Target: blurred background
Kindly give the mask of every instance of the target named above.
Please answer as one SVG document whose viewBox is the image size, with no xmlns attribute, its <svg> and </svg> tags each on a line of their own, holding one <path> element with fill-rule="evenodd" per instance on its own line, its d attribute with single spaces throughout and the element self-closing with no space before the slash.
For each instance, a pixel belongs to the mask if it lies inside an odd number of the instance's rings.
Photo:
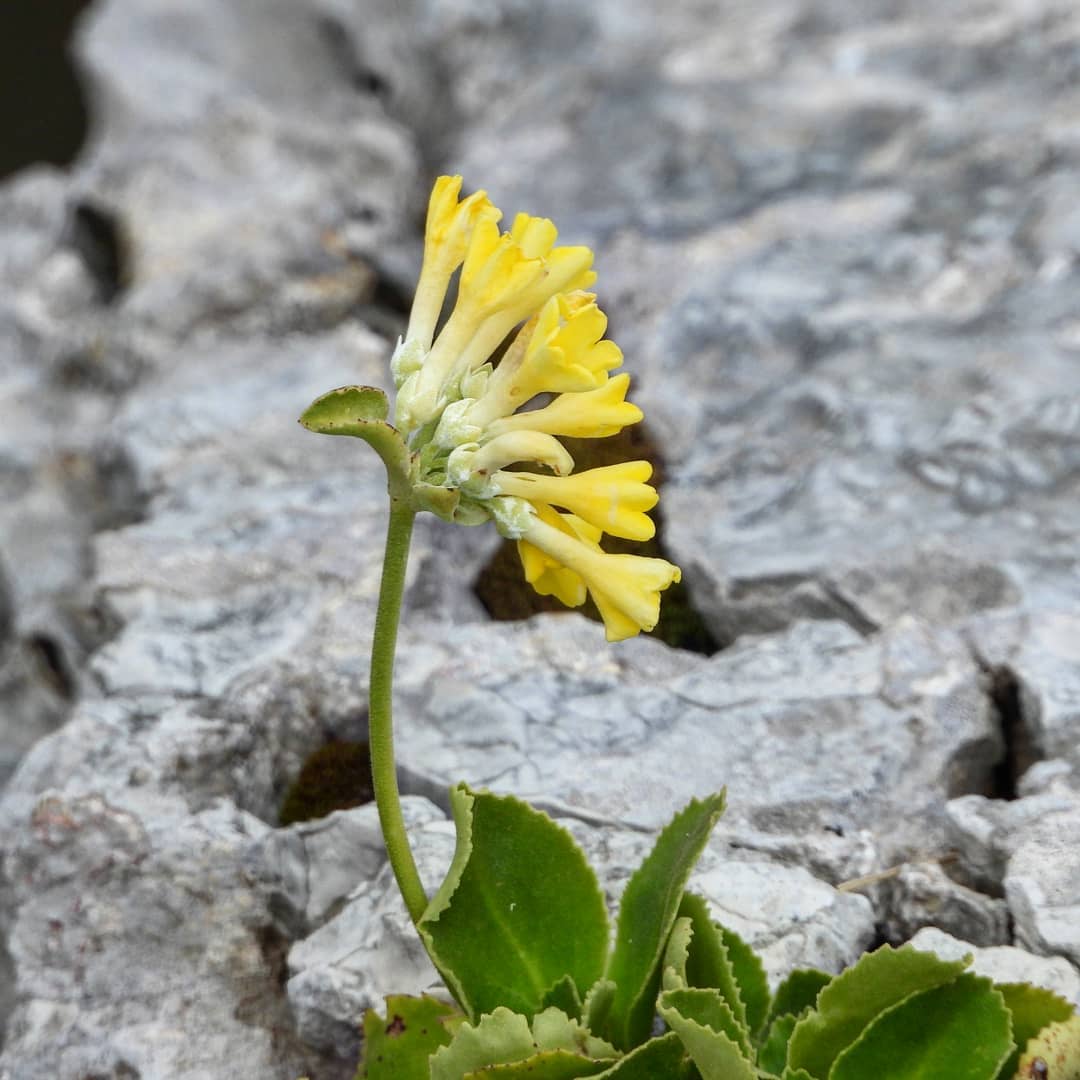
<svg viewBox="0 0 1080 1080">
<path fill-rule="evenodd" d="M 634 446 L 654 459 L 663 482 L 660 549 L 685 569 L 678 626 L 616 654 L 611 676 L 652 688 L 732 650 L 769 650 L 760 685 L 789 676 L 813 700 L 826 745 L 802 746 L 803 722 L 772 723 L 777 767 L 712 764 L 688 779 L 651 773 L 633 799 L 612 787 L 596 812 L 649 828 L 686 795 L 731 778 L 748 845 L 829 833 L 814 870 L 832 882 L 950 844 L 943 807 L 960 796 L 1012 801 L 1039 765 L 1074 792 L 1080 730 L 1080 11 L 1074 0 L 679 0 L 663 5 L 626 0 L 53 0 L 5 5 L 0 20 L 0 844 L 0 1026 L 8 1012 L 12 1077 L 106 1075 L 139 1057 L 115 1032 L 157 1047 L 141 1075 L 216 1075 L 214 1062 L 155 1027 L 161 1014 L 207 1030 L 258 1075 L 337 1075 L 333 1037 L 297 1035 L 282 995 L 291 930 L 270 919 L 228 871 L 257 830 L 277 827 L 283 798 L 313 752 L 364 739 L 365 650 L 382 528 L 382 482 L 361 450 L 302 433 L 293 420 L 315 395 L 342 383 L 381 384 L 416 281 L 427 193 L 436 174 L 457 171 L 504 209 L 552 216 L 564 241 L 594 246 L 600 299 L 647 418 Z M 494 533 L 425 523 L 416 537 L 402 692 L 435 731 L 441 708 L 426 678 L 452 671 L 478 678 L 495 653 L 525 667 L 544 650 L 489 623 L 525 615 Z M 855 646 L 886 650 L 881 683 L 861 705 L 845 681 L 824 685 L 832 655 Z M 142 925 L 129 894 L 155 912 L 176 878 L 195 882 L 183 934 Z M 570 614 L 576 654 L 552 653 L 565 681 L 535 692 L 558 700 L 598 641 Z M 526 750 L 535 795 L 572 804 L 583 791 Z M 446 747 L 435 739 L 405 765 L 417 793 L 437 791 Z M 987 940 L 1013 941 L 999 872 Z M 251 932 L 218 964 L 208 943 L 230 920 Z M 194 998 L 158 981 L 131 984 L 131 971 L 172 969 Z M 69 908 L 79 891 L 101 918 L 74 930 Z M 564 733 L 566 759 L 600 750 Z M 44 793 L 66 801 L 39 829 Z M 1080 890 L 1064 885 L 1058 905 L 1080 904 Z M 880 900 L 879 928 L 897 913 Z"/>
</svg>

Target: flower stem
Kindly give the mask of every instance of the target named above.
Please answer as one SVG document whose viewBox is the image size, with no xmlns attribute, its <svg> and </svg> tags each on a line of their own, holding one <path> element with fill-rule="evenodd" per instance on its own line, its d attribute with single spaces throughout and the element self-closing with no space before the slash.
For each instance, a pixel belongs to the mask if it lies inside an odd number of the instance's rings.
<svg viewBox="0 0 1080 1080">
<path fill-rule="evenodd" d="M 402 812 L 394 757 L 392 711 L 393 670 L 398 626 L 415 511 L 405 502 L 392 497 L 371 657 L 369 701 L 369 744 L 374 792 L 385 845 L 400 890 L 413 923 L 417 924 L 428 902 L 409 844 Z"/>
</svg>

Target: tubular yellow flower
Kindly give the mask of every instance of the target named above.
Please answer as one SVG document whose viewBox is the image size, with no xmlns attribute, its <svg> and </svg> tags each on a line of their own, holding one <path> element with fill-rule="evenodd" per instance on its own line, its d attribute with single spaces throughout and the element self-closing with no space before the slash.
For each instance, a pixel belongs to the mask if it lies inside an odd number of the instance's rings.
<svg viewBox="0 0 1080 1080">
<path fill-rule="evenodd" d="M 399 393 L 396 416 L 399 425 L 410 431 L 434 419 L 443 405 L 459 397 L 460 380 L 486 361 L 516 325 L 529 317 L 550 298 L 564 291 L 582 289 L 596 278 L 590 268 L 593 256 L 587 247 L 551 247 L 557 232 L 550 221 L 519 215 L 513 232 L 500 234 L 495 221 L 485 217 L 477 221 L 470 235 L 460 275 L 456 307 L 418 370 L 404 382 Z"/>
<path fill-rule="evenodd" d="M 463 264 L 459 288 L 459 305 L 477 319 L 482 319 L 508 306 L 530 285 L 545 273 L 542 255 L 528 256 L 511 234 L 501 234 L 493 221 L 482 222 L 475 231 Z"/>
<path fill-rule="evenodd" d="M 384 423 L 373 391 L 359 390 L 339 402 L 333 393 L 316 403 L 315 419 L 331 434 L 361 434 L 379 449 L 390 471 L 392 496 L 413 510 L 426 509 L 455 522 L 473 525 L 492 521 L 502 535 L 516 541 L 526 579 L 539 592 L 576 608 L 591 594 L 612 642 L 652 629 L 658 620 L 660 593 L 680 578 L 679 568 L 661 558 L 605 553 L 599 543 L 604 533 L 637 541 L 651 540 L 656 529 L 648 514 L 658 500 L 648 461 L 631 461 L 574 473 L 574 462 L 559 437 L 604 438 L 642 420 L 641 409 L 627 401 L 629 374 L 612 374 L 624 360 L 619 347 L 605 338 L 607 319 L 588 287 L 596 280 L 588 247 L 556 246 L 558 231 L 549 219 L 518 213 L 508 231 L 499 231 L 500 212 L 482 191 L 460 200 L 461 177 L 440 177 L 429 201 L 423 264 L 407 334 L 395 351 L 391 366 L 398 389 L 394 429 Z M 445 298 L 456 274 L 457 294 L 453 309 L 436 334 Z M 552 398 L 532 409 L 526 407 L 543 394 Z M 538 472 L 510 469 L 531 462 Z"/>
<path fill-rule="evenodd" d="M 541 595 L 554 595 L 568 607 L 579 607 L 586 599 L 587 589 L 584 581 L 579 574 L 563 566 L 549 555 L 525 540 L 518 540 L 517 547 L 526 580 Z M 572 537 L 583 540 L 597 548 L 601 532 L 572 515 L 560 514 L 550 507 L 542 504 L 533 508 L 540 520 Z"/>
<path fill-rule="evenodd" d="M 607 640 L 619 641 L 654 628 L 659 618 L 660 592 L 682 578 L 678 567 L 662 559 L 623 554 L 605 553 L 544 520 L 537 514 L 527 527 L 522 539 L 547 556 L 560 567 L 580 577 L 592 595 L 604 621 Z"/>
<path fill-rule="evenodd" d="M 543 503 L 563 508 L 609 534 L 635 540 L 652 539 L 656 528 L 647 513 L 658 501 L 657 491 L 645 482 L 651 476 L 652 466 L 646 461 L 633 461 L 593 469 L 564 477 L 555 477 L 525 472 L 497 472 L 492 478 L 492 489 L 495 493 L 520 497 L 534 504 Z"/>
<path fill-rule="evenodd" d="M 481 427 L 510 414 L 537 395 L 544 393 L 579 393 L 599 388 L 607 379 L 608 372 L 622 363 L 622 352 L 612 341 L 602 340 L 608 322 L 590 293 L 576 292 L 550 297 L 537 316 L 523 327 L 491 376 L 484 394 L 469 411 L 470 422 Z"/>
<path fill-rule="evenodd" d="M 492 205 L 484 191 L 479 191 L 458 202 L 462 181 L 462 176 L 443 176 L 436 181 L 429 202 L 425 236 L 423 264 L 411 311 L 406 341 L 419 341 L 425 350 L 430 349 L 436 325 L 452 275 L 463 263 L 474 228 L 483 221 L 493 224 L 501 219 L 501 211 Z"/>
<path fill-rule="evenodd" d="M 628 374 L 623 373 L 613 377 L 597 389 L 578 393 L 563 393 L 548 405 L 540 409 L 503 416 L 487 425 L 486 431 L 489 436 L 498 436 L 511 431 L 530 430 L 565 437 L 608 437 L 640 421 L 644 413 L 636 406 L 624 400 L 631 380 Z"/>
<path fill-rule="evenodd" d="M 448 469 L 451 481 L 463 486 L 472 478 L 479 482 L 478 489 L 485 493 L 489 487 L 489 477 L 507 465 L 525 461 L 538 463 L 547 466 L 558 476 L 570 474 L 574 463 L 568 451 L 552 436 L 534 431 L 517 431 L 498 436 L 477 449 L 463 446 L 451 453 L 448 459 Z"/>
</svg>

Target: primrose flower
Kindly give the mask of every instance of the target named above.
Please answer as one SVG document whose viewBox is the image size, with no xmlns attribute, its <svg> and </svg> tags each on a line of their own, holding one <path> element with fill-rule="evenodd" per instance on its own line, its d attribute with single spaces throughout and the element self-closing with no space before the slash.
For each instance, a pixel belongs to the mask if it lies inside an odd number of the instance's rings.
<svg viewBox="0 0 1080 1080">
<path fill-rule="evenodd" d="M 558 437 L 603 438 L 643 419 L 640 409 L 626 400 L 630 376 L 611 373 L 622 364 L 622 351 L 605 336 L 607 320 L 588 288 L 596 280 L 588 247 L 556 246 L 557 230 L 550 220 L 518 213 L 509 231 L 499 230 L 501 214 L 481 191 L 460 200 L 461 176 L 437 179 L 429 203 L 422 270 L 405 337 L 395 349 L 392 365 L 397 390 L 396 428 L 407 442 L 411 490 L 425 492 L 423 506 L 466 525 L 492 520 L 503 535 L 516 540 L 526 579 L 538 591 L 574 608 L 591 595 L 603 619 L 609 640 L 620 640 L 656 627 L 662 591 L 681 578 L 679 568 L 663 559 L 603 552 L 603 534 L 645 541 L 656 533 L 648 513 L 658 502 L 648 461 L 632 461 L 574 473 L 574 461 Z M 439 319 L 455 273 L 458 287 L 454 307 L 440 327 Z"/>
</svg>

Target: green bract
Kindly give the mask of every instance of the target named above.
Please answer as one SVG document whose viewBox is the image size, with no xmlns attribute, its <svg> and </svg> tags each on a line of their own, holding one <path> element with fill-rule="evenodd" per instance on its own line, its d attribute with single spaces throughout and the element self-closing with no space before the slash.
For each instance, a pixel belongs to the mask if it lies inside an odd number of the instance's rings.
<svg viewBox="0 0 1080 1080">
<path fill-rule="evenodd" d="M 459 496 L 456 490 L 420 481 L 416 474 L 419 467 L 419 459 L 411 455 L 404 439 L 398 430 L 388 422 L 389 404 L 384 392 L 373 387 L 346 386 L 331 391 L 317 398 L 300 417 L 300 423 L 310 431 L 323 434 L 356 437 L 367 441 L 379 455 L 386 467 L 389 495 L 417 512 L 427 510 L 446 520 L 453 520 L 459 504 Z"/>
</svg>

